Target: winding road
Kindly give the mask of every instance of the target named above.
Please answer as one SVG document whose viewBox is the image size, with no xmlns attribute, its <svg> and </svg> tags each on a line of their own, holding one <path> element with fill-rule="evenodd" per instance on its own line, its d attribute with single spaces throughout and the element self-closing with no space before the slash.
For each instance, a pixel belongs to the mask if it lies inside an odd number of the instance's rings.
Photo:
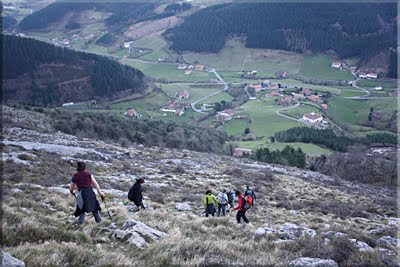
<svg viewBox="0 0 400 267">
<path fill-rule="evenodd" d="M 209 69 L 209 72 L 213 73 L 217 78 L 224 86 L 224 88 L 223 89 L 206 96 L 203 97 L 191 103 L 191 106 L 194 111 L 198 113 L 207 113 L 199 109 L 196 108 L 196 104 L 206 99 L 216 95 L 227 90 L 228 90 L 229 86 L 228 85 L 221 77 L 217 72 L 215 69 Z"/>
</svg>

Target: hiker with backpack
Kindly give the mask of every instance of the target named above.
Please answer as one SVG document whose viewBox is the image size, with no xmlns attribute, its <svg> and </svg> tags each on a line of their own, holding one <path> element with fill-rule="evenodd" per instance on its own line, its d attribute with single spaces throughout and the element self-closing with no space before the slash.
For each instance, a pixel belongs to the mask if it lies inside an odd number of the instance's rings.
<svg viewBox="0 0 400 267">
<path fill-rule="evenodd" d="M 218 210 L 217 215 L 219 218 L 222 210 L 222 216 L 225 216 L 226 214 L 226 207 L 228 203 L 228 197 L 226 193 L 226 191 L 225 189 L 217 195 L 218 206 Z"/>
<path fill-rule="evenodd" d="M 210 213 L 213 217 L 216 212 L 216 207 L 218 206 L 218 202 L 216 198 L 212 193 L 211 190 L 207 190 L 205 195 L 203 199 L 205 211 L 205 216 L 208 217 Z"/>
<path fill-rule="evenodd" d="M 137 179 L 135 184 L 131 187 L 128 193 L 128 199 L 134 202 L 135 205 L 140 209 L 145 209 L 145 207 L 143 203 L 142 188 L 142 184 L 145 182 L 143 178 L 138 178 L 140 179 Z"/>
<path fill-rule="evenodd" d="M 75 213 L 75 217 L 79 217 L 77 222 L 78 226 L 83 224 L 85 217 L 85 213 L 91 212 L 95 218 L 96 224 L 102 221 L 99 211 L 101 210 L 99 203 L 93 190 L 93 186 L 95 187 L 99 195 L 104 199 L 104 194 L 101 190 L 98 183 L 92 174 L 86 171 L 85 170 L 86 166 L 84 162 L 77 162 L 77 171 L 74 175 L 71 180 L 70 187 L 70 193 L 75 196 L 77 201 L 77 205 Z M 75 189 L 79 190 L 75 195 Z"/>
<path fill-rule="evenodd" d="M 246 187 L 246 190 L 244 196 L 247 197 L 247 196 L 251 196 L 252 200 L 252 203 L 250 207 L 253 208 L 254 206 L 254 201 L 256 200 L 256 196 L 253 190 L 251 189 L 250 188 L 248 184 Z"/>
<path fill-rule="evenodd" d="M 238 203 L 237 207 L 233 208 L 233 210 L 237 210 L 238 211 L 236 217 L 238 223 L 242 223 L 241 222 L 242 217 L 243 219 L 246 223 L 249 223 L 249 221 L 246 216 L 245 214 L 247 210 L 248 210 L 250 206 L 251 196 L 248 196 L 247 198 L 242 194 L 241 194 L 239 190 L 235 190 L 235 195 L 238 199 Z"/>
<path fill-rule="evenodd" d="M 230 212 L 228 211 L 234 207 L 235 195 L 235 191 L 237 190 L 233 189 L 233 191 L 229 191 L 227 194 L 228 198 L 229 209 L 226 211 Z"/>
</svg>

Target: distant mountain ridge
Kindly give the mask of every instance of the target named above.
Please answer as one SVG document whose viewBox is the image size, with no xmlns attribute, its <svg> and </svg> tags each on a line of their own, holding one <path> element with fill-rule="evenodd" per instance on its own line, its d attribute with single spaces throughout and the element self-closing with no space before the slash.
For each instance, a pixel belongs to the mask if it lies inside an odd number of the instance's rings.
<svg viewBox="0 0 400 267">
<path fill-rule="evenodd" d="M 145 87 L 144 76 L 141 71 L 119 63 L 106 57 L 55 46 L 47 43 L 28 38 L 24 38 L 8 35 L 3 35 L 3 66 L 7 66 L 3 70 L 3 95 L 5 102 L 14 102 L 38 106 L 52 106 L 59 105 L 65 102 L 72 102 L 90 100 L 94 98 L 113 98 L 122 93 L 140 93 Z"/>
</svg>

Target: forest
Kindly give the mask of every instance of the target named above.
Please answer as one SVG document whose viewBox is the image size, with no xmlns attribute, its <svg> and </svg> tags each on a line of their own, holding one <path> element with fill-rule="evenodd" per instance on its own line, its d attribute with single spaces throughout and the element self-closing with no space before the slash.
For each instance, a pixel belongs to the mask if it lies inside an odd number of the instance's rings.
<svg viewBox="0 0 400 267">
<path fill-rule="evenodd" d="M 31 95 L 27 104 L 34 105 L 45 105 L 57 104 L 63 97 L 59 95 L 68 92 L 60 92 L 55 84 L 48 84 L 46 88 L 41 89 L 36 80 L 42 80 L 49 73 L 38 73 L 42 64 L 51 64 L 59 66 L 71 66 L 78 69 L 72 74 L 75 76 L 89 76 L 92 89 L 91 99 L 95 96 L 102 97 L 109 97 L 121 91 L 129 90 L 133 93 L 142 91 L 145 86 L 143 79 L 144 75 L 141 71 L 119 63 L 106 57 L 88 53 L 76 51 L 28 38 L 24 38 L 8 35 L 3 35 L 3 66 L 8 66 L 2 70 L 4 80 L 10 79 L 14 79 L 22 75 L 29 74 L 32 80 L 32 85 L 28 90 Z M 14 88 L 10 89 L 3 85 L 3 90 L 5 101 L 9 98 L 14 98 L 18 95 Z M 58 77 L 53 77 L 43 80 L 48 82 L 55 78 L 62 80 L 68 73 L 57 73 Z"/>
<path fill-rule="evenodd" d="M 181 125 L 171 122 L 155 120 L 138 120 L 130 118 L 126 118 L 118 114 L 102 113 L 84 113 L 68 111 L 64 111 L 57 109 L 53 111 L 46 111 L 54 123 L 55 129 L 65 133 L 88 138 L 114 141 L 126 146 L 132 143 L 139 143 L 148 146 L 156 146 L 173 148 L 186 149 L 203 152 L 214 152 L 219 153 L 223 151 L 223 146 L 228 137 L 226 133 L 209 127 L 198 127 L 187 125 Z"/>
<path fill-rule="evenodd" d="M 312 143 L 322 145 L 335 151 L 346 152 L 350 146 L 358 144 L 365 145 L 369 147 L 375 145 L 379 144 L 384 145 L 397 145 L 397 139 L 396 135 L 392 134 L 384 133 L 379 133 L 369 134 L 364 137 L 351 138 L 346 136 L 337 136 L 332 130 L 328 129 L 317 129 L 309 127 L 296 127 L 287 130 L 275 133 L 274 140 L 281 142 L 288 142 L 290 143 L 295 142 Z"/>
<path fill-rule="evenodd" d="M 215 5 L 201 10 L 191 15 L 180 25 L 165 32 L 165 37 L 172 42 L 171 49 L 178 52 L 187 51 L 204 52 L 202 51 L 217 52 L 224 46 L 226 39 L 233 36 L 242 37 L 246 40 L 246 46 L 250 48 L 258 48 L 279 49 L 300 52 L 325 52 L 329 50 L 333 51 L 342 58 L 357 56 L 366 59 L 382 50 L 396 47 L 397 28 L 396 23 L 396 3 L 282 3 L 231 3 L 229 4 Z"/>
<path fill-rule="evenodd" d="M 278 164 L 298 167 L 303 169 L 306 165 L 306 155 L 300 147 L 296 149 L 290 146 L 286 146 L 284 149 L 271 151 L 267 148 L 261 148 L 256 150 L 255 157 L 256 160 L 268 163 Z"/>
</svg>

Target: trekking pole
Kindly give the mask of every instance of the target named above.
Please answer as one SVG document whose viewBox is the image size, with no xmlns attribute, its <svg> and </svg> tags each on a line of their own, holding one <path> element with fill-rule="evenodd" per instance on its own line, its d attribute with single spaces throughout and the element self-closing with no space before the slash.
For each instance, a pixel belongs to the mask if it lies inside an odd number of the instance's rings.
<svg viewBox="0 0 400 267">
<path fill-rule="evenodd" d="M 112 218 L 107 206 L 105 199 L 104 195 L 103 197 L 102 195 L 101 198 L 104 203 L 106 210 L 107 213 L 111 221 L 112 221 Z"/>
</svg>

